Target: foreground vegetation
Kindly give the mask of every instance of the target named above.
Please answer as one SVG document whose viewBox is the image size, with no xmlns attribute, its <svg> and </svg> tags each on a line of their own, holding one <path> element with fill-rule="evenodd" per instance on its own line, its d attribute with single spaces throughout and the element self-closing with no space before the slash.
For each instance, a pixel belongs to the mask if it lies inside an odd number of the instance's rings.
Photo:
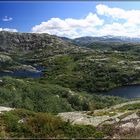
<svg viewBox="0 0 140 140">
<path fill-rule="evenodd" d="M 76 125 L 71 125 L 70 122 L 65 122 L 60 119 L 60 118 L 50 114 L 44 113 L 37 113 L 26 110 L 21 110 L 17 109 L 19 110 L 14 110 L 9 112 L 3 113 L 5 114 L 0 114 L 0 137 L 3 138 L 14 138 L 60 138 L 102 138 L 106 135 L 104 133 L 98 130 L 96 130 L 96 128 L 92 126 Z"/>
</svg>

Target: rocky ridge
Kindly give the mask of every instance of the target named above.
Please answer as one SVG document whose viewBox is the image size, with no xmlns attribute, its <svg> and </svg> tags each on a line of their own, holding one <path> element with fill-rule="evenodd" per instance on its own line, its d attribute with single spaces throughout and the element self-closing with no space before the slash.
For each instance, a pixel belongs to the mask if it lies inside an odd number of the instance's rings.
<svg viewBox="0 0 140 140">
<path fill-rule="evenodd" d="M 59 113 L 58 116 L 59 116 L 65 121 L 67 121 L 71 122 L 74 126 L 74 124 L 85 125 L 91 125 L 96 127 L 96 128 L 105 130 L 105 127 L 103 126 L 110 126 L 112 130 L 112 136 L 110 137 L 117 138 L 121 138 L 129 134 L 131 134 L 131 136 L 135 135 L 135 134 L 140 132 L 140 111 L 139 109 L 129 110 L 121 110 L 125 107 L 129 105 L 131 106 L 134 105 L 140 105 L 140 100 L 135 100 L 137 101 L 132 101 L 128 102 L 113 106 L 109 108 L 100 110 L 90 111 L 83 111 L 73 112 Z"/>
</svg>

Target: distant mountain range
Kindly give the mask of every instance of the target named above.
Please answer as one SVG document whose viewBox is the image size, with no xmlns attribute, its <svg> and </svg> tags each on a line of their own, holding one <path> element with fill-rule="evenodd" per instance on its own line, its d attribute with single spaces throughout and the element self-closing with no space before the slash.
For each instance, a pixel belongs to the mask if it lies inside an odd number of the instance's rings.
<svg viewBox="0 0 140 140">
<path fill-rule="evenodd" d="M 69 39 L 69 38 L 62 37 L 63 40 L 71 42 L 78 45 L 84 46 L 86 45 L 87 47 L 87 45 L 97 42 L 108 43 L 110 42 L 115 43 L 119 42 L 117 43 L 140 43 L 140 38 L 136 38 L 121 36 L 115 36 L 109 35 L 107 36 L 95 37 L 87 36 L 73 39 Z"/>
<path fill-rule="evenodd" d="M 59 52 L 64 50 L 65 52 L 67 50 L 71 51 L 72 47 L 76 52 L 76 49 L 80 49 L 81 48 L 80 46 L 88 48 L 93 48 L 97 47 L 104 48 L 104 44 L 105 45 L 108 47 L 111 45 L 117 44 L 121 44 L 125 43 L 127 44 L 131 43 L 135 44 L 140 43 L 140 38 L 134 38 L 119 36 L 111 36 L 113 35 L 98 37 L 91 37 L 89 36 L 72 39 L 71 39 L 64 37 L 59 37 L 54 35 L 50 35 L 46 33 L 41 34 L 33 33 L 17 33 L 2 31 L 0 31 L 0 51 L 13 52 L 26 52 L 26 53 L 30 51 L 40 51 L 38 50 L 43 49 L 42 51 L 43 53 L 45 48 L 45 51 L 50 49 L 50 48 L 54 50 L 54 51 L 58 50 Z"/>
</svg>

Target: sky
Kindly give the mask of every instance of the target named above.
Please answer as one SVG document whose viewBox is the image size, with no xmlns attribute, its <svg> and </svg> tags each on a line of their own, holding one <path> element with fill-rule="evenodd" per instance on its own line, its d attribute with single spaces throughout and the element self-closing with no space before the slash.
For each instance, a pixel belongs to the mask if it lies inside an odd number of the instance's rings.
<svg viewBox="0 0 140 140">
<path fill-rule="evenodd" d="M 107 1 L 109 2 L 101 1 L 97 2 L 97 1 L 80 2 L 68 1 L 70 2 L 63 1 L 59 2 L 51 1 L 41 2 L 0 2 L 0 31 L 22 32 L 46 33 L 53 34 L 53 35 L 62 36 L 66 37 L 73 38 L 84 36 L 103 36 L 110 35 L 119 36 L 140 37 L 140 2 L 134 2 L 130 1 L 124 2 L 119 1 L 115 2 Z"/>
</svg>

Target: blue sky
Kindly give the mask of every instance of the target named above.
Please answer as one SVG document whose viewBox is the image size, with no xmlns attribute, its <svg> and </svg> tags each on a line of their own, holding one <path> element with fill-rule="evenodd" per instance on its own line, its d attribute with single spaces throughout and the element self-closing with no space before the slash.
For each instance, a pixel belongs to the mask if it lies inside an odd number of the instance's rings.
<svg viewBox="0 0 140 140">
<path fill-rule="evenodd" d="M 139 18 L 140 4 L 140 2 L 119 2 L 121 1 L 115 2 L 92 2 L 88 1 L 90 2 L 26 2 L 10 2 L 12 3 L 8 2 L 7 3 L 1 2 L 0 5 L 0 28 L 1 30 L 6 28 L 11 29 L 15 29 L 20 32 L 32 32 L 34 27 L 37 25 L 41 25 L 34 29 L 34 32 L 47 32 L 47 33 L 59 35 L 58 31 L 59 32 L 63 32 L 63 29 L 59 29 L 57 28 L 62 28 L 61 25 L 54 30 L 55 26 L 57 26 L 57 22 L 62 22 L 66 20 L 64 19 L 76 19 L 73 21 L 67 21 L 70 22 L 70 23 L 64 22 L 66 23 L 62 23 L 62 25 L 68 24 L 70 30 L 72 29 L 73 33 L 70 34 L 72 35 L 67 35 L 68 30 L 68 26 L 67 29 L 63 34 L 60 34 L 60 36 L 65 36 L 69 37 L 73 36 L 77 38 L 78 34 L 82 33 L 82 36 L 87 35 L 89 30 L 97 30 L 102 28 L 102 30 L 106 31 L 104 28 L 110 29 L 113 26 L 107 27 L 108 24 L 112 25 L 114 22 L 114 27 L 119 22 L 118 26 L 119 28 L 119 24 L 123 24 L 127 22 L 123 20 L 127 20 L 131 21 L 131 19 L 126 16 L 126 19 L 125 16 L 121 18 L 115 16 L 116 19 L 114 19 L 114 15 L 110 14 L 112 13 L 107 10 L 113 8 L 118 8 L 123 10 L 127 12 L 128 11 L 136 10 L 139 11 L 135 13 L 138 13 L 136 18 Z M 89 28 L 89 23 L 86 22 L 86 19 L 86 17 L 90 14 L 88 13 L 92 13 L 91 18 L 99 18 L 99 20 L 103 21 L 102 23 L 98 21 L 96 27 Z M 103 12 L 104 13 L 97 12 L 97 5 L 108 6 L 107 7 Z M 76 20 L 77 24 L 79 22 L 77 29 L 76 27 L 75 29 L 73 25 L 71 26 L 71 22 L 75 22 Z M 82 22 L 77 20 L 81 19 L 85 20 L 83 24 L 87 23 L 87 26 L 81 26 Z M 90 23 L 92 24 L 96 24 L 96 20 L 92 20 L 94 21 Z M 88 32 L 83 32 L 84 28 L 86 28 Z M 51 18 L 59 18 L 60 20 L 57 19 L 51 20 Z M 46 22 L 42 26 L 41 22 Z M 100 6 L 99 11 L 103 8 Z M 134 29 L 130 31 L 132 32 L 133 31 L 134 33 Z M 114 31 L 110 31 L 111 34 Z M 91 33 L 88 35 L 92 35 L 92 31 Z M 95 13 L 96 15 L 98 17 L 95 17 Z M 137 27 L 139 23 L 138 24 L 136 23 Z M 50 21 L 49 23 L 47 22 Z M 113 29 L 116 30 L 118 29 Z"/>
</svg>

